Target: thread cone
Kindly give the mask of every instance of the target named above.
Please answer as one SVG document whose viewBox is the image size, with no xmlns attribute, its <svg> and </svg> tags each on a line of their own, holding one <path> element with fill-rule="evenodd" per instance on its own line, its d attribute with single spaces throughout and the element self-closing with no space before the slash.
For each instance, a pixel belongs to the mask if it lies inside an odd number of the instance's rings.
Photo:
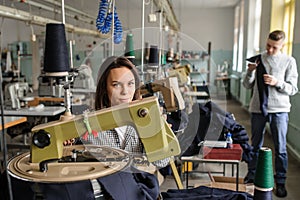
<svg viewBox="0 0 300 200">
<path fill-rule="evenodd" d="M 266 147 L 262 147 L 259 151 L 258 159 L 254 181 L 254 185 L 258 188 L 264 189 L 268 190 L 273 188 L 274 186 L 273 168 L 272 165 L 272 151 L 271 149 Z"/>
</svg>

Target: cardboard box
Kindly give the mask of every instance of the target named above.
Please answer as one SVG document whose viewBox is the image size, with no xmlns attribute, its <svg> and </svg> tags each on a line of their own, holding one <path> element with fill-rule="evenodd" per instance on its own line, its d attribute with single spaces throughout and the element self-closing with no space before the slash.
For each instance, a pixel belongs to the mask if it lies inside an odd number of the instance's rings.
<svg viewBox="0 0 300 200">
<path fill-rule="evenodd" d="M 233 147 L 231 148 L 213 148 L 204 146 L 203 149 L 203 155 L 204 159 L 212 159 L 229 160 L 241 160 L 242 156 L 242 151 L 243 153 L 241 146 L 238 144 L 233 144 Z"/>
</svg>

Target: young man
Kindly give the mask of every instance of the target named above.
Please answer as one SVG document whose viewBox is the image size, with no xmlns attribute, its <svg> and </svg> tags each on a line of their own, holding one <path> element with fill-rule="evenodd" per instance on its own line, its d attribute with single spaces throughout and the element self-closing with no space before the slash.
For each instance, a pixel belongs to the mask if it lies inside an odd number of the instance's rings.
<svg viewBox="0 0 300 200">
<path fill-rule="evenodd" d="M 253 183 L 258 155 L 258 151 L 263 145 L 265 126 L 267 122 L 270 124 L 270 131 L 272 136 L 275 149 L 275 173 L 274 177 L 276 185 L 275 195 L 279 197 L 284 197 L 288 195 L 285 187 L 288 158 L 286 146 L 286 138 L 288 127 L 288 115 L 291 106 L 290 101 L 290 96 L 296 94 L 298 90 L 297 85 L 298 75 L 296 62 L 294 58 L 282 53 L 281 51 L 284 46 L 285 34 L 282 30 L 277 30 L 270 33 L 267 40 L 265 52 L 246 60 L 250 62 L 248 65 L 247 73 L 243 81 L 244 88 L 253 89 L 253 95 L 250 102 L 249 110 L 251 113 L 251 129 L 252 135 L 251 140 L 254 153 L 253 159 L 248 164 L 248 172 L 245 178 L 245 183 Z"/>
</svg>

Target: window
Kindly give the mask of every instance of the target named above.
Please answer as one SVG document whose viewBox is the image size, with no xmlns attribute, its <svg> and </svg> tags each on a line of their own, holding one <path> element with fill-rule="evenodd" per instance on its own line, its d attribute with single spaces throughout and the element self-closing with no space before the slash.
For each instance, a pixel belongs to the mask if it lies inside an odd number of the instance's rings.
<svg viewBox="0 0 300 200">
<path fill-rule="evenodd" d="M 239 20 L 239 14 L 240 6 L 236 6 L 235 8 L 234 31 L 234 36 L 233 53 L 233 70 L 236 71 L 237 69 L 237 62 L 238 46 L 238 40 L 239 26 L 238 28 Z"/>
<path fill-rule="evenodd" d="M 243 49 L 244 35 L 244 1 L 241 1 L 240 19 L 239 30 L 240 30 L 239 33 L 238 51 L 238 55 L 237 70 L 238 72 L 242 72 L 243 66 L 243 51 L 244 53 Z"/>
<path fill-rule="evenodd" d="M 236 6 L 235 9 L 235 13 L 234 32 L 234 37 L 233 56 L 233 70 L 240 72 L 242 71 L 243 65 L 243 52 L 244 32 L 244 0 L 242 0 L 240 4 L 241 5 Z"/>
<path fill-rule="evenodd" d="M 284 15 L 283 28 L 286 34 L 286 45 L 284 51 L 289 55 L 293 54 L 292 53 L 293 36 L 294 30 L 295 12 L 295 0 L 285 0 L 284 9 Z"/>
<path fill-rule="evenodd" d="M 260 53 L 259 52 L 260 50 L 259 45 L 260 39 L 259 41 L 260 35 L 260 31 L 261 15 L 261 4 L 262 4 L 261 0 L 256 0 L 255 4 L 254 25 L 254 30 L 253 35 L 254 33 L 253 44 L 253 50 L 255 51 L 254 54 Z"/>
</svg>

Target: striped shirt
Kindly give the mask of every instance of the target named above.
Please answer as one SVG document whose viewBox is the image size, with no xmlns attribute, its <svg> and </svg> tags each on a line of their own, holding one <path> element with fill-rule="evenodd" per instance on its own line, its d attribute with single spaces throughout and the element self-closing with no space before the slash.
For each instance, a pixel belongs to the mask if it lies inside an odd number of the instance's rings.
<svg viewBox="0 0 300 200">
<path fill-rule="evenodd" d="M 101 131 L 97 133 L 97 137 L 94 137 L 94 135 L 90 133 L 85 141 L 82 137 L 81 140 L 84 144 L 90 144 L 102 146 L 107 146 L 124 150 L 133 155 L 145 155 L 144 148 L 142 143 L 134 127 L 130 126 L 125 126 L 123 127 L 116 129 L 118 130 L 114 129 L 105 131 Z M 158 167 L 164 167 L 168 165 L 170 160 L 171 159 L 167 158 L 165 159 L 153 162 L 154 165 Z M 123 135 L 120 137 L 119 133 Z"/>
</svg>

